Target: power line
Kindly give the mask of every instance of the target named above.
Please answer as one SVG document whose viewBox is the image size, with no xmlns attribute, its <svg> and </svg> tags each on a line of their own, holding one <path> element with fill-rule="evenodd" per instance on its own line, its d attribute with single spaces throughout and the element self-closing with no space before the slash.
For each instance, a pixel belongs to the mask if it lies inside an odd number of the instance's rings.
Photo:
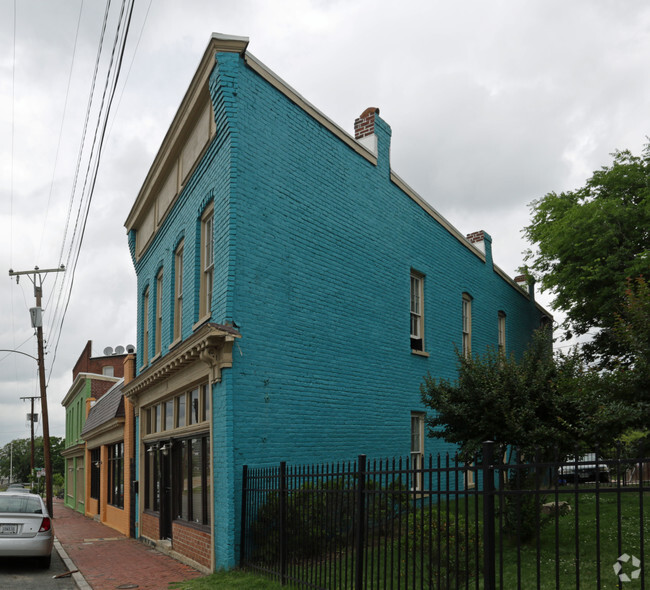
<svg viewBox="0 0 650 590">
<path fill-rule="evenodd" d="M 73 49 L 64 103 L 63 113 L 61 118 L 61 122 L 52 175 L 46 208 L 43 229 L 41 236 L 41 240 L 39 244 L 37 259 L 39 259 L 46 227 L 47 227 L 47 221 L 54 183 L 60 148 L 63 134 L 63 130 L 67 108 L 73 70 L 76 54 L 77 44 L 83 7 L 83 0 L 81 0 Z"/>
<path fill-rule="evenodd" d="M 123 0 L 118 24 L 102 99 L 89 160 L 89 166 L 87 170 L 77 220 L 75 224 L 75 234 L 82 206 L 84 193 L 87 194 L 86 204 L 82 223 L 71 272 L 68 292 L 56 340 L 50 371 L 50 377 L 58 349 L 63 325 L 71 297 L 75 275 L 88 218 L 90 207 L 93 197 L 110 113 L 120 74 L 134 6 L 134 0 L 129 1 L 125 19 L 123 19 L 127 2 Z M 111 72 L 116 54 L 116 63 L 111 83 Z M 102 122 L 101 114 L 103 110 L 107 93 L 108 97 Z M 97 150 L 94 161 L 94 166 L 90 166 L 95 150 L 97 144 Z M 90 175 L 89 191 L 86 193 L 86 187 Z M 71 246 L 74 242 L 74 234 Z"/>
</svg>

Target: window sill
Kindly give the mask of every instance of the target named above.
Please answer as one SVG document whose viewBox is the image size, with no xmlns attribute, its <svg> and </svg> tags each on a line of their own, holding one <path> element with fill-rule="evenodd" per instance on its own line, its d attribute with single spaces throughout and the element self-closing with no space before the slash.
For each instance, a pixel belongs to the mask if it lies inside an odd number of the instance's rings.
<svg viewBox="0 0 650 590">
<path fill-rule="evenodd" d="M 194 325 L 193 323 L 192 330 L 194 331 L 198 328 L 204 324 L 211 318 L 211 313 L 200 318 L 199 319 Z"/>
<path fill-rule="evenodd" d="M 182 337 L 179 337 L 176 339 L 169 345 L 168 350 L 170 350 L 170 351 L 174 348 L 182 341 Z"/>
<path fill-rule="evenodd" d="M 411 349 L 411 353 L 414 355 L 418 356 L 427 357 L 427 359 L 430 355 L 429 353 L 425 351 L 421 351 L 413 349 Z"/>
<path fill-rule="evenodd" d="M 151 358 L 150 363 L 151 364 L 155 363 L 157 361 L 161 358 L 161 352 L 159 352 Z"/>
<path fill-rule="evenodd" d="M 145 508 L 143 511 L 143 513 L 153 517 L 160 518 L 160 516 L 159 511 L 156 511 L 149 508 Z"/>
</svg>

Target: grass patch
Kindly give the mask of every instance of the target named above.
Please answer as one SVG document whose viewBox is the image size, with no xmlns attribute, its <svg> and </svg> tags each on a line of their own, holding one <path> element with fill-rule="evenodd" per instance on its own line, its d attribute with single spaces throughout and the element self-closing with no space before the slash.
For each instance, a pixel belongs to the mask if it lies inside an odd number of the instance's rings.
<svg viewBox="0 0 650 590">
<path fill-rule="evenodd" d="M 502 547 L 503 551 L 502 572 L 497 569 L 497 580 L 502 576 L 504 588 L 537 588 L 538 559 L 542 590 L 555 589 L 558 581 L 561 588 L 576 588 L 579 574 L 579 587 L 589 589 L 599 587 L 604 590 L 619 588 L 618 579 L 612 568 L 621 553 L 641 557 L 640 534 L 641 516 L 639 510 L 639 495 L 631 493 L 622 494 L 620 506 L 620 538 L 619 533 L 619 508 L 616 493 L 601 493 L 597 504 L 595 494 L 585 493 L 579 494 L 577 499 L 575 493 L 565 493 L 558 496 L 558 501 L 567 501 L 571 507 L 571 512 L 548 524 L 541 532 L 538 547 L 535 539 L 519 548 L 510 540 L 504 540 Z M 642 525 L 646 549 L 650 533 L 650 520 L 646 515 Z M 624 585 L 630 590 L 641 587 L 638 579 Z M 647 562 L 643 575 L 647 585 L 650 581 Z M 644 506 L 650 505 L 650 494 L 644 494 Z M 626 566 L 627 573 L 631 573 L 632 567 Z M 555 500 L 549 496 L 547 500 Z"/>
<path fill-rule="evenodd" d="M 650 588 L 650 564 L 647 557 L 647 549 L 650 542 L 650 494 L 645 493 L 643 499 L 644 521 L 640 515 L 639 493 L 622 493 L 619 498 L 615 492 L 602 489 L 598 496 L 582 486 L 579 494 L 572 489 L 556 494 L 550 490 L 542 492 L 548 502 L 567 502 L 572 508 L 566 515 L 552 518 L 531 540 L 518 546 L 515 538 L 499 532 L 501 521 L 496 519 L 496 586 L 508 589 L 538 589 L 538 571 L 540 590 L 600 588 L 604 590 L 620 588 L 613 566 L 622 553 L 642 558 L 640 527 L 645 541 L 646 563 L 642 573 L 646 586 Z M 473 500 L 466 505 L 461 501 L 437 504 L 402 519 L 397 528 L 403 530 L 403 537 L 395 529 L 392 537 L 370 535 L 365 556 L 365 572 L 368 588 L 429 587 L 443 589 L 468 586 L 482 588 L 483 551 L 482 538 L 482 504 L 475 513 Z M 344 589 L 353 587 L 353 547 L 349 546 L 319 556 L 291 561 L 288 566 L 290 577 L 307 581 L 314 587 Z M 625 590 L 635 590 L 641 587 L 641 579 L 635 579 L 624 584 Z M 624 572 L 630 576 L 634 568 L 630 563 L 624 565 Z M 478 581 L 475 576 L 477 563 L 479 567 Z M 475 527 L 476 517 L 479 521 L 478 532 Z M 455 543 L 458 539 L 461 543 L 457 551 Z M 469 541 L 469 552 L 464 548 Z"/>
<path fill-rule="evenodd" d="M 229 571 L 221 571 L 210 575 L 181 582 L 172 583 L 168 586 L 170 590 L 266 590 L 280 590 L 282 585 L 265 577 L 240 570 L 231 570 Z"/>
</svg>

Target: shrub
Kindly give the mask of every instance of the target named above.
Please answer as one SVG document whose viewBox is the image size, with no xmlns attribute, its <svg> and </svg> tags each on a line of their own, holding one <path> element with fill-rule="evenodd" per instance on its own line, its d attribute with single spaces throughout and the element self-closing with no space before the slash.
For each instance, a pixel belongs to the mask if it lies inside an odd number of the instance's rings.
<svg viewBox="0 0 650 590">
<path fill-rule="evenodd" d="M 353 542 L 356 522 L 356 477 L 323 479 L 315 482 L 306 482 L 298 488 L 288 491 L 286 501 L 285 541 L 289 559 L 302 559 L 317 556 L 334 550 Z M 279 492 L 273 491 L 267 495 L 265 502 L 261 505 L 250 531 L 252 537 L 253 553 L 251 557 L 254 561 L 273 562 L 279 559 L 280 541 L 280 511 Z M 408 505 L 407 495 L 402 493 L 406 488 L 398 479 L 384 488 L 389 494 L 366 494 L 366 526 L 379 536 L 391 527 L 397 513 Z M 378 490 L 382 487 L 370 479 L 366 484 L 366 490 Z"/>
<path fill-rule="evenodd" d="M 436 507 L 419 510 L 410 514 L 399 542 L 399 546 L 395 552 L 401 563 L 409 563 L 410 567 L 419 570 L 415 576 L 419 583 L 420 579 L 425 587 L 441 590 L 463 587 L 480 571 L 481 548 L 480 541 L 474 526 L 461 515 L 439 513 Z M 401 575 L 405 576 L 406 572 L 402 570 Z"/>
</svg>

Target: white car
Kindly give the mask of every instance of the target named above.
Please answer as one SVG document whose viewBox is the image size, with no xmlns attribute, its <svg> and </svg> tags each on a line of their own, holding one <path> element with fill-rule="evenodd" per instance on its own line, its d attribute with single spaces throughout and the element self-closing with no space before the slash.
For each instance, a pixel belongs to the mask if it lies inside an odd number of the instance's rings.
<svg viewBox="0 0 650 590">
<path fill-rule="evenodd" d="M 577 465 L 577 476 L 578 482 L 585 481 L 598 481 L 604 483 L 610 482 L 609 466 L 599 459 L 597 466 L 595 453 L 588 453 L 578 458 Z M 558 470 L 558 474 L 561 480 L 567 483 L 574 483 L 576 479 L 576 463 L 574 457 L 568 457 L 566 461 Z"/>
<path fill-rule="evenodd" d="M 42 567 L 49 569 L 54 536 L 52 522 L 42 498 L 35 494 L 7 491 L 0 493 L 0 557 L 38 557 Z"/>
</svg>

